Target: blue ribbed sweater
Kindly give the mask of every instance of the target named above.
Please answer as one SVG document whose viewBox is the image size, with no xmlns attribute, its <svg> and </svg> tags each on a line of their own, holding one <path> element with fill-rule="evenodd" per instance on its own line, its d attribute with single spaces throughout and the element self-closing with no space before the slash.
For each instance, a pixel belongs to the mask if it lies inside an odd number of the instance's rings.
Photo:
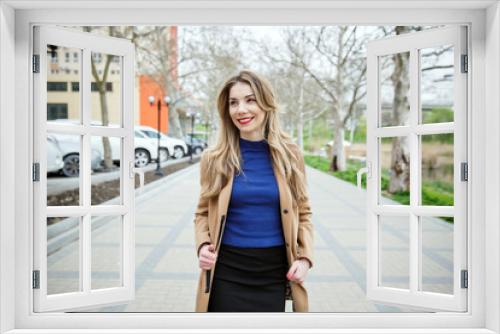
<svg viewBox="0 0 500 334">
<path fill-rule="evenodd" d="M 269 147 L 266 141 L 251 141 L 240 138 L 239 142 L 243 162 L 242 166 L 243 172 L 234 176 L 231 196 L 222 243 L 227 245 L 239 247 L 260 248 L 283 245 L 284 241 L 281 223 L 279 192 L 271 161 Z"/>
</svg>

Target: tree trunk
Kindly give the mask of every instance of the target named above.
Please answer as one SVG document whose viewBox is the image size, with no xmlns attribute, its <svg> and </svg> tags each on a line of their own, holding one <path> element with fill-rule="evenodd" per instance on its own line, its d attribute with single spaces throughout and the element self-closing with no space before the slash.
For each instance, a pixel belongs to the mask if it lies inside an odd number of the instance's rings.
<svg viewBox="0 0 500 334">
<path fill-rule="evenodd" d="M 409 162 L 408 141 L 406 137 L 394 137 L 392 145 L 391 165 L 390 167 L 391 171 L 391 175 L 388 189 L 389 193 L 394 193 L 400 191 L 407 191 L 409 188 L 409 179 L 410 177 Z"/>
<path fill-rule="evenodd" d="M 394 125 L 403 125 L 408 117 L 409 103 L 407 98 L 409 89 L 409 75 L 408 71 L 409 57 L 409 53 L 398 53 L 393 56 L 394 66 L 394 70 L 391 76 L 394 89 L 393 110 L 392 116 Z M 400 191 L 409 191 L 410 170 L 408 142 L 407 137 L 395 137 L 392 142 L 391 163 L 390 170 L 391 168 L 389 187 L 388 191 L 392 193 Z M 409 30 L 408 27 L 399 26 L 395 28 L 397 36 Z"/>
<path fill-rule="evenodd" d="M 304 75 L 300 84 L 299 100 L 299 104 L 298 106 L 299 108 L 297 128 L 297 143 L 301 151 L 303 151 L 304 147 L 303 140 L 303 135 L 304 121 L 303 117 L 304 111 L 304 97 L 303 99 L 304 91 Z"/>
<path fill-rule="evenodd" d="M 337 117 L 334 121 L 334 133 L 333 150 L 332 159 L 330 167 L 330 171 L 342 171 L 346 169 L 346 160 L 344 147 L 343 142 L 344 134 L 344 130 L 342 122 Z"/>
<path fill-rule="evenodd" d="M 340 27 L 337 41 L 339 58 L 336 65 L 336 77 L 335 79 L 336 83 L 334 91 L 335 91 L 336 101 L 334 102 L 333 115 L 334 137 L 333 154 L 330 169 L 333 171 L 342 171 L 346 169 L 346 160 L 344 148 L 344 125 L 341 119 L 341 114 L 344 107 L 344 93 L 345 95 L 344 86 L 344 72 L 345 70 L 344 65 L 340 57 L 344 55 L 344 46 L 343 37 L 347 29 L 346 27 Z"/>
<path fill-rule="evenodd" d="M 169 116 L 168 114 L 169 122 L 169 134 L 175 137 L 179 138 L 183 138 L 183 133 L 180 122 L 179 118 L 179 114 L 175 108 L 169 108 Z"/>
<path fill-rule="evenodd" d="M 109 126 L 109 118 L 108 107 L 107 103 L 105 87 L 105 83 L 101 82 L 97 84 L 98 90 L 101 108 L 101 120 L 103 126 Z M 105 169 L 109 169 L 113 167 L 113 164 L 111 148 L 109 137 L 104 136 L 102 137 L 103 149 L 103 157 L 104 161 L 103 161 Z"/>
</svg>

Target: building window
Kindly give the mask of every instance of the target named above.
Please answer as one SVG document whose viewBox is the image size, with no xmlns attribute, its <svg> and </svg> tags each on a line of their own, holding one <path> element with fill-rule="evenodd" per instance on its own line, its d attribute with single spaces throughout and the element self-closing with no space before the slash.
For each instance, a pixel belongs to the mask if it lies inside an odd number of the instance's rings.
<svg viewBox="0 0 500 334">
<path fill-rule="evenodd" d="M 48 103 L 47 106 L 47 120 L 66 119 L 68 119 L 68 105 L 65 103 Z"/>
<path fill-rule="evenodd" d="M 67 82 L 47 82 L 47 91 L 53 91 L 66 92 L 68 89 L 67 85 L 68 86 Z"/>
<path fill-rule="evenodd" d="M 98 90 L 97 84 L 96 82 L 92 82 L 91 85 L 91 91 L 93 92 L 97 92 Z M 108 92 L 112 92 L 112 82 L 106 82 L 106 91 Z"/>
<path fill-rule="evenodd" d="M 73 55 L 73 62 L 76 63 L 78 62 L 78 57 L 79 59 L 78 52 L 74 52 Z"/>
<path fill-rule="evenodd" d="M 100 53 L 92 53 L 92 58 L 95 64 L 96 63 L 101 63 L 102 61 L 102 54 Z"/>
<path fill-rule="evenodd" d="M 71 83 L 72 91 L 74 92 L 78 92 L 79 90 L 79 82 L 73 82 Z"/>
<path fill-rule="evenodd" d="M 70 54 L 69 52 L 65 52 L 65 62 L 68 63 L 70 62 Z"/>
</svg>

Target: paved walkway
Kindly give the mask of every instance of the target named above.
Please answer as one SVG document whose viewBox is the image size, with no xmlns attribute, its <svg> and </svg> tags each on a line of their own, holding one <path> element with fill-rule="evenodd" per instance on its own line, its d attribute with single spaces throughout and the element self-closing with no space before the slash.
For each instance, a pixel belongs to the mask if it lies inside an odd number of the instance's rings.
<svg viewBox="0 0 500 334">
<path fill-rule="evenodd" d="M 193 237 L 193 215 L 199 191 L 199 163 L 147 186 L 142 195 L 137 195 L 136 206 L 136 299 L 128 304 L 103 307 L 85 311 L 100 312 L 193 312 L 198 272 Z M 307 172 L 315 232 L 315 266 L 308 276 L 306 284 L 309 291 L 311 312 L 421 312 L 426 310 L 404 307 L 397 307 L 366 300 L 366 247 L 365 193 L 348 183 L 308 167 Z M 448 291 L 452 285 L 452 226 L 440 219 L 428 220 L 427 238 L 424 242 L 424 284 L 431 291 Z M 106 224 L 92 231 L 93 263 L 93 287 L 112 286 L 118 277 L 119 224 Z M 382 237 L 386 244 L 383 248 L 383 282 L 390 286 L 404 286 L 407 279 L 408 225 L 389 220 L 384 225 Z M 75 290 L 78 282 L 77 261 L 77 242 L 59 250 L 49 257 L 49 290 L 54 293 Z"/>
</svg>

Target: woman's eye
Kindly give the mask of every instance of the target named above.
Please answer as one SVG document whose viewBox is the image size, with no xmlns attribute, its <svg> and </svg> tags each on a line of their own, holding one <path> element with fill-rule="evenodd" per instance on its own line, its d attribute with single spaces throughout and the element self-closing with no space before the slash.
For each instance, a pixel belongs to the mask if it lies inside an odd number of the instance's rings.
<svg viewBox="0 0 500 334">
<path fill-rule="evenodd" d="M 230 105 L 233 106 L 237 105 L 236 101 L 232 101 L 231 100 Z"/>
<path fill-rule="evenodd" d="M 255 102 L 255 99 L 249 99 L 247 102 L 249 103 L 254 102 Z"/>
</svg>

